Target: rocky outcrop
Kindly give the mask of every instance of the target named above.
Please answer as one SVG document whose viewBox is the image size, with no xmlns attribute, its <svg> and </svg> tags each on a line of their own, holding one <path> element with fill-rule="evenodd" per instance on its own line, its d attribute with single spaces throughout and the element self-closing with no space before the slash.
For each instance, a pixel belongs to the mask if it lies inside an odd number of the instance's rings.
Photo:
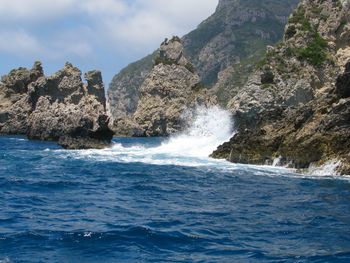
<svg viewBox="0 0 350 263">
<path fill-rule="evenodd" d="M 12 70 L 9 74 L 2 77 L 0 84 L 0 129 L 1 133 L 10 134 L 24 134 L 27 132 L 28 124 L 27 120 L 32 111 L 32 104 L 28 96 L 28 86 L 43 76 L 43 71 L 40 63 L 36 62 L 31 70 L 27 70 L 26 68 L 20 68 L 16 70 Z"/>
<path fill-rule="evenodd" d="M 148 56 L 136 62 L 131 64 L 127 67 L 123 69 L 120 73 L 113 77 L 108 90 L 108 110 L 111 117 L 111 124 L 116 123 L 121 124 L 117 129 L 121 129 L 124 125 L 120 122 L 122 122 L 130 117 L 135 113 L 137 106 L 139 98 L 139 90 L 141 86 L 145 79 L 152 69 L 154 64 L 153 60 L 156 54 L 156 52 L 153 54 Z M 112 128 L 117 128 L 115 125 L 111 125 Z"/>
<path fill-rule="evenodd" d="M 183 47 L 180 38 L 174 37 L 173 39 L 164 41 L 161 46 L 155 60 L 155 65 L 143 83 L 140 90 L 140 96 L 135 113 L 129 118 L 122 119 L 115 125 L 117 134 L 126 133 L 125 135 L 140 136 L 166 136 L 183 130 L 186 126 L 190 119 L 190 111 L 197 106 L 207 106 L 216 103 L 215 98 L 208 95 L 206 90 L 202 87 L 199 77 L 190 61 L 184 56 Z"/>
<path fill-rule="evenodd" d="M 234 114 L 237 127 L 237 132 L 231 140 L 218 148 L 211 156 L 219 158 L 225 158 L 233 162 L 257 164 L 272 164 L 273 160 L 278 158 L 279 164 L 304 169 L 313 166 L 320 166 L 330 161 L 338 163 L 338 172 L 342 174 L 350 174 L 350 154 L 349 150 L 350 134 L 350 100 L 349 95 L 350 37 L 349 1 L 334 1 L 330 0 L 320 1 L 303 0 L 291 16 L 285 30 L 284 42 L 275 47 L 269 47 L 265 59 L 259 63 L 259 69 L 251 76 L 242 90 L 229 103 L 230 108 Z"/>
<path fill-rule="evenodd" d="M 275 43 L 281 39 L 283 34 L 283 29 L 289 15 L 300 0 L 272 0 L 268 1 L 256 0 L 221 0 L 214 14 L 200 24 L 198 28 L 186 35 L 182 39 L 185 54 L 197 70 L 202 83 L 211 90 L 218 98 L 220 104 L 225 107 L 228 100 L 238 93 L 245 83 L 249 74 L 254 71 L 254 64 L 263 57 L 266 45 Z M 109 106 L 112 118 L 118 119 L 133 115 L 136 109 L 142 84 L 153 68 L 153 61 L 156 57 L 157 51 L 152 54 L 131 64 L 114 77 L 109 87 L 108 96 Z"/>
<path fill-rule="evenodd" d="M 3 77 L 0 86 L 0 134 L 25 134 L 31 139 L 56 141 L 65 148 L 75 149 L 96 148 L 101 148 L 107 146 L 111 141 L 113 135 L 112 131 L 108 128 L 108 118 L 106 114 L 106 104 L 102 79 L 101 72 L 97 71 L 91 71 L 85 74 L 87 85 L 82 82 L 80 70 L 69 63 L 61 70 L 49 77 L 45 77 L 40 62 L 36 62 L 31 70 L 21 68 L 11 71 L 8 75 Z"/>
</svg>

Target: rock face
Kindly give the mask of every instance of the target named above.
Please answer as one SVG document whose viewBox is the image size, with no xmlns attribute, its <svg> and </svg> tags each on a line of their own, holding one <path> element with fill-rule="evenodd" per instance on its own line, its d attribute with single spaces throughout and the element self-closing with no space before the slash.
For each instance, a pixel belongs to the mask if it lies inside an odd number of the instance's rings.
<svg viewBox="0 0 350 263">
<path fill-rule="evenodd" d="M 61 70 L 49 77 L 45 77 L 40 62 L 36 62 L 31 70 L 21 68 L 11 71 L 8 75 L 3 77 L 0 86 L 0 134 L 25 134 L 31 139 L 58 141 L 59 144 L 66 148 L 75 149 L 98 148 L 107 146 L 111 141 L 113 135 L 112 131 L 108 128 L 108 118 L 106 114 L 106 103 L 101 73 L 98 71 L 91 71 L 85 74 L 87 85 L 82 82 L 80 70 L 69 63 Z"/>
<path fill-rule="evenodd" d="M 154 54 L 148 56 L 136 62 L 131 64 L 123 70 L 113 78 L 108 91 L 108 110 L 112 118 L 118 122 L 122 119 L 126 119 L 134 114 L 136 110 L 139 98 L 139 90 L 141 86 L 145 79 L 152 69 L 154 64 L 153 59 L 156 55 L 156 51 Z"/>
<path fill-rule="evenodd" d="M 220 0 L 215 13 L 201 24 L 198 28 L 184 37 L 184 43 L 187 53 L 198 70 L 202 80 L 205 84 L 213 88 L 213 92 L 217 95 L 221 105 L 226 107 L 227 101 L 231 98 L 241 89 L 245 82 L 248 75 L 254 71 L 254 64 L 261 59 L 267 46 L 278 42 L 282 37 L 283 33 L 283 29 L 291 12 L 296 6 L 299 0 L 268 1 L 264 0 Z"/>
<path fill-rule="evenodd" d="M 184 129 L 189 120 L 190 116 L 186 115 L 186 112 L 190 113 L 191 110 L 200 105 L 205 106 L 215 104 L 215 98 L 208 95 L 205 89 L 201 86 L 200 79 L 193 66 L 184 55 L 183 46 L 179 38 L 175 37 L 173 39 L 163 42 L 156 57 L 154 67 L 143 83 L 140 90 L 140 96 L 135 113 L 128 119 L 121 119 L 114 125 L 118 134 L 137 136 L 166 136 L 180 131 Z"/>
<path fill-rule="evenodd" d="M 199 25 L 197 29 L 191 32 L 182 38 L 185 54 L 197 70 L 202 83 L 209 88 L 212 88 L 212 92 L 217 96 L 221 105 L 226 106 L 228 100 L 234 96 L 246 82 L 246 76 L 254 70 L 254 64 L 263 57 L 266 45 L 275 43 L 281 39 L 283 34 L 283 29 L 289 15 L 300 0 L 220 0 L 215 13 Z M 158 52 L 154 53 L 128 66 L 113 78 L 108 93 L 109 109 L 113 118 L 117 119 L 127 116 L 133 115 L 136 110 L 142 84 L 153 68 L 153 62 Z"/>
<path fill-rule="evenodd" d="M 310 166 L 320 166 L 330 161 L 335 161 L 339 164 L 337 170 L 340 174 L 350 174 L 350 113 L 349 80 L 350 58 L 350 34 L 349 1 L 335 1 L 331 0 L 319 1 L 303 0 L 291 16 L 285 29 L 284 42 L 274 48 L 269 47 L 265 59 L 259 63 L 259 70 L 250 76 L 244 88 L 229 102 L 229 106 L 235 116 L 237 133 L 230 141 L 221 146 L 213 153 L 213 157 L 225 158 L 233 162 L 259 164 L 271 164 L 275 158 L 279 158 L 279 164 L 304 169 Z"/>
</svg>

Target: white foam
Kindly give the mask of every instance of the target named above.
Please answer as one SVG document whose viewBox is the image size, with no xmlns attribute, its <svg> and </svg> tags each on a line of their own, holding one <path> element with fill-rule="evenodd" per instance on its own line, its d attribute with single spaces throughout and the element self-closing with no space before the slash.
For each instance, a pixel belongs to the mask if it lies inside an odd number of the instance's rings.
<svg viewBox="0 0 350 263">
<path fill-rule="evenodd" d="M 10 140 L 21 141 L 28 141 L 28 139 L 20 138 L 10 138 Z"/>
<path fill-rule="evenodd" d="M 171 138 L 168 142 L 164 143 L 159 147 L 157 149 L 158 152 L 166 153 L 171 155 L 193 157 L 208 157 L 218 146 L 232 137 L 233 133 L 233 125 L 230 113 L 218 107 L 213 107 L 211 108 L 198 108 L 195 113 L 194 121 L 190 128 L 182 134 Z"/>
<path fill-rule="evenodd" d="M 312 176 L 336 176 L 340 174 L 337 171 L 338 167 L 341 165 L 341 161 L 339 160 L 331 160 L 320 166 L 314 165 L 316 164 L 311 164 L 308 170 L 308 174 Z"/>
<path fill-rule="evenodd" d="M 276 158 L 273 160 L 273 162 L 272 166 L 277 167 L 277 166 L 281 166 L 282 156 L 280 156 Z"/>
<path fill-rule="evenodd" d="M 233 125 L 231 116 L 229 112 L 215 106 L 210 108 L 198 108 L 193 114 L 193 124 L 184 132 L 178 135 L 171 137 L 159 146 L 153 147 L 148 147 L 144 145 L 139 146 L 135 145 L 130 147 L 126 147 L 119 143 L 115 143 L 111 148 L 99 150 L 65 151 L 59 150 L 56 152 L 64 152 L 64 158 L 87 158 L 102 161 L 111 161 L 128 163 L 133 162 L 140 162 L 161 165 L 171 165 L 194 166 L 213 165 L 219 162 L 208 157 L 218 146 L 232 137 L 233 133 Z"/>
<path fill-rule="evenodd" d="M 178 135 L 172 137 L 155 147 L 147 146 L 147 144 L 126 146 L 120 143 L 116 143 L 110 148 L 99 150 L 78 150 L 74 151 L 60 150 L 53 150 L 56 156 L 69 159 L 72 158 L 77 159 L 92 160 L 102 162 L 131 163 L 144 163 L 156 165 L 172 165 L 194 167 L 201 167 L 205 166 L 209 169 L 223 169 L 228 171 L 243 170 L 256 170 L 257 174 L 261 171 L 273 171 L 272 177 L 283 174 L 287 176 L 304 176 L 295 174 L 295 170 L 279 167 L 281 159 L 277 157 L 272 166 L 260 166 L 236 164 L 223 160 L 217 160 L 208 157 L 221 143 L 229 140 L 233 135 L 234 127 L 230 113 L 218 107 L 210 108 L 199 108 L 194 113 L 193 124 L 184 132 Z M 340 164 L 332 162 L 323 166 L 322 169 L 314 167 L 311 171 L 311 177 L 316 177 L 321 174 L 330 176 L 335 175 L 336 166 Z"/>
<path fill-rule="evenodd" d="M 291 171 L 281 167 L 245 165 L 231 163 L 225 160 L 220 160 L 209 158 L 209 155 L 221 144 L 229 140 L 233 135 L 234 131 L 234 127 L 230 113 L 218 107 L 212 107 L 210 108 L 199 108 L 193 114 L 193 123 L 187 130 L 180 134 L 172 137 L 162 143 L 158 146 L 153 147 L 147 146 L 147 143 L 140 145 L 132 145 L 128 147 L 120 143 L 116 143 L 110 148 L 99 150 L 78 150 L 74 151 L 60 150 L 54 150 L 56 156 L 68 159 L 72 158 L 77 159 L 92 160 L 102 162 L 133 163 L 144 163 L 156 165 L 171 165 L 193 167 L 206 167 L 206 169 L 222 169 L 227 171 L 246 170 L 267 171 L 267 170 L 276 172 L 276 174 L 285 173 Z"/>
</svg>

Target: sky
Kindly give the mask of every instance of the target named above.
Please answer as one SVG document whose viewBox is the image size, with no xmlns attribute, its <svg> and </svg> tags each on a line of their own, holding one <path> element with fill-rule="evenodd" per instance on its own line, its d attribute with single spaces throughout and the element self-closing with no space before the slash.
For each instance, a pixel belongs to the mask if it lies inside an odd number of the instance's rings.
<svg viewBox="0 0 350 263">
<path fill-rule="evenodd" d="M 107 88 L 113 76 L 128 64 L 137 60 L 154 51 L 166 37 L 176 35 L 181 36 L 196 28 L 198 24 L 212 14 L 217 6 L 218 0 L 53 0 L 0 0 L 0 75 L 7 74 L 11 69 L 21 67 L 31 68 L 35 60 L 42 61 L 46 76 L 50 75 L 63 67 L 67 60 L 85 72 L 94 69 L 101 70 Z"/>
</svg>

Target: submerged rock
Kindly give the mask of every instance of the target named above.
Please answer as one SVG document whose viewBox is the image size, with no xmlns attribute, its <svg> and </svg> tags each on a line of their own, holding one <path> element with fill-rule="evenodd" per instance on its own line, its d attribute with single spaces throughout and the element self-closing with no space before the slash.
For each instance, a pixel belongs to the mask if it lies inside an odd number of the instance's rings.
<svg viewBox="0 0 350 263">
<path fill-rule="evenodd" d="M 268 51 L 262 65 L 249 79 L 244 88 L 230 101 L 229 106 L 235 117 L 237 133 L 230 141 L 221 146 L 213 153 L 212 157 L 225 158 L 233 162 L 257 164 L 271 164 L 275 158 L 280 157 L 280 164 L 295 168 L 304 169 L 311 167 L 320 166 L 330 161 L 339 164 L 337 172 L 341 174 L 350 174 L 350 103 L 349 92 L 350 38 L 348 37 L 350 32 L 349 1 L 337 1 L 329 0 L 318 2 L 307 0 L 303 0 L 291 16 L 287 25 L 283 43 Z"/>
<path fill-rule="evenodd" d="M 5 134 L 25 134 L 31 139 L 58 141 L 59 144 L 66 148 L 74 149 L 99 148 L 107 146 L 111 141 L 113 135 L 112 131 L 108 128 L 108 118 L 106 114 L 106 104 L 101 73 L 98 71 L 92 71 L 84 74 L 88 84 L 84 85 L 81 78 L 81 71 L 69 63 L 66 63 L 65 67 L 50 77 L 45 77 L 40 62 L 36 62 L 32 70 L 21 68 L 11 71 L 9 75 L 3 77 L 0 88 L 0 133 Z"/>
</svg>

